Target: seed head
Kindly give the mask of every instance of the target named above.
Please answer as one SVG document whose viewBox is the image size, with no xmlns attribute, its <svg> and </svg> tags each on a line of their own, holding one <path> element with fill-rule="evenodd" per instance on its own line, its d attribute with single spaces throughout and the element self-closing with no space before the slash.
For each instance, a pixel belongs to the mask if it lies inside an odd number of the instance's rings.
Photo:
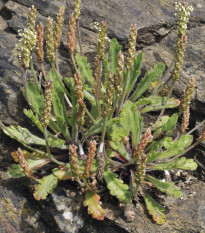
<svg viewBox="0 0 205 233">
<path fill-rule="evenodd" d="M 77 145 L 76 147 L 73 143 L 72 145 L 69 145 L 69 157 L 71 170 L 74 175 L 80 175 L 79 162 L 77 152 Z"/>
<path fill-rule="evenodd" d="M 130 32 L 128 46 L 128 53 L 126 66 L 128 71 L 130 71 L 134 63 L 135 52 L 136 42 L 137 34 L 137 30 L 136 25 L 132 25 L 130 29 Z"/>
<path fill-rule="evenodd" d="M 88 155 L 86 159 L 85 166 L 84 164 L 85 168 L 84 173 L 84 177 L 87 178 L 90 176 L 90 172 L 92 164 L 94 160 L 96 151 L 96 141 L 94 140 L 89 142 Z"/>
<path fill-rule="evenodd" d="M 73 14 L 71 14 L 69 22 L 68 38 L 68 48 L 71 54 L 72 53 L 75 51 L 75 36 L 76 24 L 76 20 Z"/>
<path fill-rule="evenodd" d="M 123 86 L 122 84 L 123 78 L 124 62 L 124 56 L 122 52 L 119 52 L 118 58 L 117 73 L 116 73 L 114 82 L 116 94 L 118 98 L 121 95 Z"/>
<path fill-rule="evenodd" d="M 46 42 L 47 54 L 47 58 L 50 63 L 51 63 L 55 62 L 55 55 L 54 44 L 53 27 L 53 19 L 49 17 L 48 16 L 46 27 Z"/>
<path fill-rule="evenodd" d="M 28 28 L 34 33 L 35 33 L 35 29 L 36 19 L 36 10 L 37 10 L 34 6 L 33 4 L 31 8 L 29 8 L 29 13 L 28 24 Z"/>
<path fill-rule="evenodd" d="M 41 118 L 41 123 L 43 128 L 46 128 L 48 125 L 50 120 L 50 116 L 52 105 L 52 95 L 53 83 L 51 79 L 45 81 L 45 91 L 44 104 L 42 113 Z"/>
<path fill-rule="evenodd" d="M 55 27 L 54 32 L 54 47 L 55 51 L 57 50 L 60 45 L 60 41 L 62 33 L 62 29 L 64 21 L 64 17 L 65 7 L 63 6 L 59 9 L 59 13 L 58 11 Z"/>
<path fill-rule="evenodd" d="M 44 53 L 43 49 L 44 37 L 44 27 L 42 23 L 39 23 L 37 26 L 37 38 L 36 49 L 36 53 L 38 60 L 38 61 L 40 64 L 44 62 Z"/>
<path fill-rule="evenodd" d="M 107 29 L 106 22 L 102 22 L 101 21 L 100 26 L 98 33 L 98 46 L 97 50 L 98 58 L 99 60 L 103 60 L 104 58 L 105 47 L 106 39 L 106 33 Z"/>
</svg>

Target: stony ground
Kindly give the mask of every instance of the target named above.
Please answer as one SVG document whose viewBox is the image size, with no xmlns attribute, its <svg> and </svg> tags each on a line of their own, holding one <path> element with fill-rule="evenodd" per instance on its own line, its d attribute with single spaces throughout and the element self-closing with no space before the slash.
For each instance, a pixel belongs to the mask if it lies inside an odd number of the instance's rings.
<svg viewBox="0 0 205 233">
<path fill-rule="evenodd" d="M 30 181 L 24 178 L 18 179 L 10 179 L 6 172 L 12 161 L 9 153 L 17 148 L 17 143 L 6 137 L 0 131 L 0 230 L 6 233 L 39 232 L 43 233 L 74 232 L 84 233 L 89 232 L 141 232 L 146 233 L 165 232 L 205 232 L 205 187 L 204 180 L 205 152 L 203 144 L 188 156 L 194 158 L 200 164 L 198 170 L 192 173 L 180 172 L 176 174 L 172 172 L 172 178 L 183 191 L 183 198 L 177 199 L 161 195 L 159 200 L 166 206 L 167 222 L 162 226 L 158 226 L 152 222 L 141 202 L 135 207 L 130 205 L 130 210 L 135 212 L 132 222 L 126 218 L 123 207 L 117 206 L 115 200 L 108 198 L 104 207 L 106 211 L 106 218 L 104 222 L 96 221 L 86 214 L 79 191 L 68 182 L 62 183 L 60 188 L 56 192 L 54 196 L 45 201 L 38 202 L 33 199 Z M 176 38 L 176 23 L 174 19 L 174 12 L 173 1 L 150 0 L 146 1 L 134 0 L 86 0 L 82 1 L 81 32 L 84 43 L 83 47 L 85 54 L 91 62 L 93 61 L 97 35 L 93 29 L 94 22 L 106 19 L 108 26 L 108 36 L 117 38 L 126 50 L 130 24 L 136 23 L 138 28 L 137 50 L 144 52 L 143 71 L 160 61 L 165 63 L 167 68 L 172 62 L 174 51 L 174 45 Z M 17 33 L 18 29 L 24 28 L 27 22 L 26 16 L 29 8 L 33 3 L 39 12 L 37 20 L 45 23 L 47 15 L 55 16 L 60 6 L 66 5 L 66 15 L 63 39 L 60 49 L 60 69 L 64 75 L 72 75 L 72 69 L 66 46 L 66 36 L 68 20 L 72 7 L 72 0 L 51 1 L 31 0 L 0 0 L 0 114 L 0 119 L 6 124 L 29 124 L 22 113 L 22 108 L 25 104 L 21 95 L 22 77 L 13 50 L 14 46 L 17 41 Z M 188 28 L 188 43 L 182 76 L 174 91 L 175 95 L 180 98 L 189 78 L 193 75 L 197 78 L 197 90 L 191 105 L 192 112 L 191 127 L 204 119 L 205 115 L 205 49 L 204 45 L 205 39 L 205 0 L 189 0 L 194 9 Z M 68 209 L 57 211 L 55 205 L 59 198 L 70 205 Z M 63 216 L 65 211 L 74 214 L 72 218 L 66 220 Z"/>
</svg>

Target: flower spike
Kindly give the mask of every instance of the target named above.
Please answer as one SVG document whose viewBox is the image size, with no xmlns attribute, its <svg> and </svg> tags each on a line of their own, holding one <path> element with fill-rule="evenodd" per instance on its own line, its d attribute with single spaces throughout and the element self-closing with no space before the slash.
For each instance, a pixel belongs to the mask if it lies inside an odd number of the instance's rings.
<svg viewBox="0 0 205 233">
<path fill-rule="evenodd" d="M 63 6 L 59 9 L 59 13 L 58 11 L 55 27 L 54 32 L 54 47 L 55 51 L 57 50 L 60 45 L 60 41 L 62 33 L 62 29 L 64 21 L 64 17 L 65 7 Z"/>
</svg>

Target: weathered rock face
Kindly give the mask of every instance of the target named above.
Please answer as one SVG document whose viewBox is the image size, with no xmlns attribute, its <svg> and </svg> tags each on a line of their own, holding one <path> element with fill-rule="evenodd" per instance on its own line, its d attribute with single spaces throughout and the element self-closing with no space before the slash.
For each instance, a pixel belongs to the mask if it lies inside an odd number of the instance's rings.
<svg viewBox="0 0 205 233">
<path fill-rule="evenodd" d="M 173 202 L 173 199 L 166 199 L 164 203 L 170 207 L 167 223 L 160 228 L 150 220 L 142 210 L 135 215 L 135 219 L 130 223 L 126 222 L 123 210 L 108 203 L 105 222 L 99 222 L 92 219 L 85 214 L 78 214 L 82 206 L 82 201 L 76 204 L 78 211 L 74 211 L 78 226 L 74 228 L 70 220 L 65 220 L 63 215 L 65 211 L 61 210 L 57 213 L 52 201 L 46 202 L 41 205 L 35 201 L 26 186 L 21 186 L 24 180 L 10 181 L 6 178 L 5 171 L 10 162 L 9 155 L 11 148 L 5 148 L 12 144 L 6 138 L 4 146 L 0 146 L 1 152 L 0 159 L 1 163 L 0 204 L 0 228 L 5 232 L 68 232 L 116 232 L 205 232 L 204 196 L 205 190 L 204 182 L 193 188 L 197 190 L 193 197 Z M 82 8 L 80 24 L 84 51 L 89 60 L 93 61 L 97 40 L 97 36 L 93 28 L 94 22 L 104 20 L 108 23 L 108 37 L 117 39 L 126 47 L 130 24 L 136 23 L 138 28 L 137 49 L 144 52 L 143 69 L 148 69 L 156 62 L 164 62 L 169 68 L 174 55 L 174 46 L 176 39 L 176 23 L 174 19 L 174 1 L 164 1 L 165 5 L 160 5 L 161 0 L 149 0 L 145 1 L 135 0 L 87 0 L 82 2 Z M 45 23 L 47 16 L 55 18 L 58 10 L 62 5 L 66 5 L 66 14 L 63 39 L 60 49 L 60 69 L 63 75 L 73 74 L 68 51 L 66 47 L 66 38 L 69 16 L 73 7 L 72 0 L 51 1 L 47 0 L 1 0 L 0 5 L 0 107 L 1 119 L 6 124 L 14 124 L 25 120 L 21 109 L 25 104 L 21 94 L 22 78 L 20 69 L 14 55 L 13 49 L 18 40 L 16 31 L 25 27 L 27 23 L 28 6 L 34 5 L 38 9 L 37 20 Z M 195 120 L 200 122 L 205 115 L 205 49 L 204 45 L 205 39 L 205 0 L 189 1 L 194 8 L 188 28 L 188 43 L 185 57 L 184 70 L 174 90 L 174 94 L 180 98 L 190 77 L 195 76 L 197 80 L 197 90 L 192 103 L 192 108 Z M 58 202 L 58 198 L 54 196 L 54 201 Z M 71 216 L 69 210 L 66 216 Z M 62 197 L 57 191 L 57 196 Z M 5 139 L 0 135 L 3 141 Z"/>
</svg>

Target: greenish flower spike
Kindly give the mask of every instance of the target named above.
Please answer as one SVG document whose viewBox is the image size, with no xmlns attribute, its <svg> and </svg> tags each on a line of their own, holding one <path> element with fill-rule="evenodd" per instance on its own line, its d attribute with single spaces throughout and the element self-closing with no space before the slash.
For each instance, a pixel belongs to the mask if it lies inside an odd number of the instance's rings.
<svg viewBox="0 0 205 233">
<path fill-rule="evenodd" d="M 139 186 L 143 184 L 144 180 L 146 165 L 146 160 L 147 158 L 145 154 L 142 154 L 139 160 L 137 165 L 137 169 L 135 178 L 135 182 L 137 185 L 137 190 Z"/>
<path fill-rule="evenodd" d="M 122 52 L 119 52 L 118 58 L 117 73 L 116 73 L 114 82 L 116 94 L 118 98 L 122 93 L 123 84 L 122 86 L 123 77 L 124 63 L 124 56 Z"/>
<path fill-rule="evenodd" d="M 90 176 L 90 172 L 92 164 L 94 160 L 96 151 L 96 142 L 97 141 L 93 140 L 89 142 L 88 155 L 86 159 L 84 167 L 85 167 L 84 173 L 84 177 L 87 178 Z"/>
<path fill-rule="evenodd" d="M 177 2 L 176 1 L 175 8 L 177 12 L 176 15 L 178 15 L 180 19 L 179 18 L 178 25 L 178 37 L 175 48 L 175 64 L 173 73 L 172 78 L 174 80 L 179 79 L 181 72 L 183 63 L 184 53 L 186 48 L 187 38 L 186 33 L 187 27 L 187 23 L 189 19 L 190 14 L 193 10 L 193 8 L 192 6 L 188 6 L 188 3 L 186 2 L 182 4 Z"/>
<path fill-rule="evenodd" d="M 59 9 L 59 13 L 58 11 L 55 27 L 54 32 L 54 49 L 57 50 L 60 45 L 60 41 L 62 33 L 62 29 L 64 21 L 64 17 L 65 7 L 63 6 Z"/>
<path fill-rule="evenodd" d="M 126 62 L 127 71 L 130 71 L 134 63 L 135 52 L 136 42 L 137 34 L 137 30 L 136 25 L 132 25 L 130 29 L 130 33 L 129 37 L 128 48 L 127 63 Z"/>
<path fill-rule="evenodd" d="M 106 37 L 107 29 L 106 22 L 101 22 L 100 25 L 98 33 L 98 45 L 97 49 L 98 59 L 100 60 L 104 60 L 105 45 L 106 41 Z"/>
<path fill-rule="evenodd" d="M 74 175 L 80 175 L 79 162 L 77 152 L 77 145 L 76 147 L 73 143 L 72 145 L 69 145 L 69 157 L 71 170 L 73 174 Z"/>
<path fill-rule="evenodd" d="M 51 63 L 55 62 L 55 55 L 54 44 L 53 27 L 53 19 L 50 17 L 48 17 L 46 27 L 46 42 L 47 54 L 47 58 L 50 63 Z"/>
<path fill-rule="evenodd" d="M 44 53 L 43 49 L 44 37 L 44 27 L 42 23 L 39 23 L 37 26 L 37 38 L 36 49 L 36 53 L 38 60 L 38 61 L 40 64 L 44 62 Z"/>
<path fill-rule="evenodd" d="M 93 94 L 97 93 L 96 92 L 98 80 L 99 66 L 99 60 L 97 56 L 95 59 L 95 64 L 94 79 L 94 83 Z"/>
<path fill-rule="evenodd" d="M 183 110 L 183 115 L 182 122 L 180 130 L 181 133 L 184 134 L 187 128 L 188 128 L 190 115 L 190 108 L 188 105 L 187 108 L 184 112 Z"/>
<path fill-rule="evenodd" d="M 79 105 L 79 108 L 77 114 L 77 121 L 79 125 L 84 125 L 84 121 L 85 109 L 84 95 L 82 85 L 81 77 L 80 73 L 76 73 L 74 78 L 75 86 L 75 90 L 77 101 Z"/>
<path fill-rule="evenodd" d="M 34 33 L 35 33 L 35 29 L 36 19 L 36 10 L 37 10 L 34 6 L 33 4 L 31 8 L 29 8 L 29 13 L 28 24 L 28 28 Z"/>
<path fill-rule="evenodd" d="M 102 112 L 102 117 L 105 118 L 108 116 L 112 108 L 113 97 L 114 87 L 114 74 L 111 74 L 108 79 L 108 83 L 107 85 L 106 92 L 105 96 L 104 101 Z"/>
<path fill-rule="evenodd" d="M 189 105 L 191 101 L 192 96 L 195 89 L 196 81 L 195 77 L 192 77 L 189 81 L 189 82 L 186 89 L 184 93 L 183 99 L 180 105 L 179 110 L 180 111 L 186 111 L 186 110 Z"/>
<path fill-rule="evenodd" d="M 16 45 L 17 55 L 21 61 L 22 62 L 22 66 L 26 69 L 29 67 L 29 63 L 31 58 L 31 54 L 34 48 L 35 48 L 36 42 L 36 34 L 32 31 L 29 29 L 24 29 L 24 31 L 20 30 L 18 31 L 18 35 L 21 37 Z"/>
<path fill-rule="evenodd" d="M 41 123 L 43 128 L 46 128 L 48 125 L 50 120 L 50 116 L 52 104 L 52 95 L 53 83 L 51 79 L 45 81 L 45 92 L 44 103 L 41 119 Z"/>
<path fill-rule="evenodd" d="M 135 160 L 139 160 L 143 152 L 151 137 L 151 128 L 148 128 L 144 134 L 143 134 L 141 139 L 139 143 L 135 149 L 134 147 L 133 157 Z"/>
<path fill-rule="evenodd" d="M 68 38 L 68 48 L 70 53 L 73 53 L 75 50 L 75 38 L 76 24 L 76 20 L 73 14 L 71 14 L 69 22 Z"/>
<path fill-rule="evenodd" d="M 81 1 L 79 0 L 75 0 L 74 12 L 74 16 L 76 20 L 79 18 L 80 14 L 80 7 Z"/>
</svg>

